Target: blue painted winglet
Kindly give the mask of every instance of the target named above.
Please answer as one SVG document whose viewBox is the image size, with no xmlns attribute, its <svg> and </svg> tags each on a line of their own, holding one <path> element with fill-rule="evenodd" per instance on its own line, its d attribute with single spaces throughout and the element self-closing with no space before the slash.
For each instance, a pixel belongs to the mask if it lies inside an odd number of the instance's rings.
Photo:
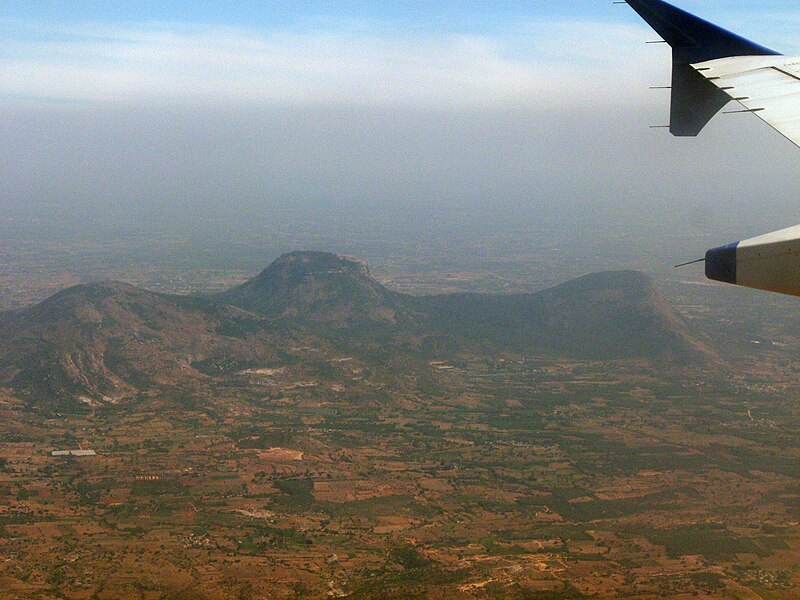
<svg viewBox="0 0 800 600">
<path fill-rule="evenodd" d="M 721 58 L 735 56 L 768 55 L 779 55 L 779 53 L 755 43 L 678 8 L 662 0 L 627 0 L 628 4 L 675 50 L 679 51 L 681 59 L 689 63 L 694 63 Z"/>
<path fill-rule="evenodd" d="M 672 47 L 673 68 L 672 73 L 672 98 L 670 128 L 672 134 L 678 136 L 696 136 L 717 112 L 730 101 L 730 97 L 704 78 L 692 68 L 690 64 L 721 58 L 736 56 L 775 55 L 780 54 L 682 10 L 662 0 L 626 0 L 628 4 Z"/>
</svg>

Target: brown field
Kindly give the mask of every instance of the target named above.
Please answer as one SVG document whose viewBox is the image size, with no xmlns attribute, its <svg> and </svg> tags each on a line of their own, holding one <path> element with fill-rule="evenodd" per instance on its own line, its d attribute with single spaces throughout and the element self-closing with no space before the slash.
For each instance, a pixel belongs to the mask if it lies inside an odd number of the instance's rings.
<svg viewBox="0 0 800 600">
<path fill-rule="evenodd" d="M 319 395 L 342 380 L 320 380 L 315 387 L 297 385 L 303 373 L 287 374 L 280 398 L 292 393 L 291 403 L 263 401 L 258 384 L 203 399 L 202 408 L 172 409 L 156 395 L 127 406 L 56 417 L 29 412 L 7 394 L 2 399 L 8 418 L 0 451 L 0 576 L 3 598 L 273 598 L 320 597 L 545 598 L 792 598 L 800 595 L 800 448 L 795 388 L 786 385 L 779 395 L 761 392 L 751 379 L 730 383 L 639 365 L 550 361 L 528 357 L 525 363 L 505 361 L 499 379 L 480 360 L 443 373 L 428 365 L 416 367 L 447 384 L 444 396 L 393 403 L 391 378 L 407 376 L 371 369 L 386 398 L 376 406 L 360 399 L 373 393 L 370 379 L 347 383 L 347 399 L 318 403 Z M 95 449 L 97 457 L 51 457 L 51 450 L 80 447 Z"/>
</svg>

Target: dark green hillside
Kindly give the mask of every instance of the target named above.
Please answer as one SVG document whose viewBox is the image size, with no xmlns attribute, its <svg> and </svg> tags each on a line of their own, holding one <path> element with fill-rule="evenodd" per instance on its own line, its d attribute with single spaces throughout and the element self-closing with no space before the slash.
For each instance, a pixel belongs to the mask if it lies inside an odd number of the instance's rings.
<svg viewBox="0 0 800 600">
<path fill-rule="evenodd" d="M 663 297 L 650 278 L 638 271 L 594 273 L 538 293 L 502 296 L 474 294 L 460 294 L 425 298 L 419 302 L 429 311 L 431 327 L 454 335 L 506 345 L 520 351 L 543 352 L 588 358 L 610 359 L 640 357 L 662 357 L 681 361 L 709 358 L 711 353 L 707 346 L 691 334 Z"/>
</svg>

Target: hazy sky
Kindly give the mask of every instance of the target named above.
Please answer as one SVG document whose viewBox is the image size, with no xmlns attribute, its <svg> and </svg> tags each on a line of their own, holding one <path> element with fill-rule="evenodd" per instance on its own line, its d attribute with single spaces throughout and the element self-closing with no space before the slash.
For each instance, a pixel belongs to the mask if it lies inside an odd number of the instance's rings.
<svg viewBox="0 0 800 600">
<path fill-rule="evenodd" d="M 146 217 L 185 225 L 210 215 L 253 223 L 286 206 L 307 206 L 311 222 L 318 207 L 420 218 L 426 207 L 449 208 L 461 215 L 497 210 L 568 215 L 563 226 L 582 213 L 627 231 L 647 220 L 708 227 L 710 236 L 746 233 L 751 220 L 754 228 L 791 225 L 800 184 L 800 152 L 751 115 L 719 116 L 698 140 L 676 140 L 648 126 L 667 122 L 668 94 L 647 88 L 669 81 L 669 52 L 664 46 L 644 44 L 655 37 L 628 7 L 604 1 L 443 1 L 117 2 L 3 1 L 0 6 L 0 218 L 27 216 L 138 221 Z M 792 1 L 685 1 L 679 5 L 782 52 L 800 54 L 800 8 Z"/>
</svg>

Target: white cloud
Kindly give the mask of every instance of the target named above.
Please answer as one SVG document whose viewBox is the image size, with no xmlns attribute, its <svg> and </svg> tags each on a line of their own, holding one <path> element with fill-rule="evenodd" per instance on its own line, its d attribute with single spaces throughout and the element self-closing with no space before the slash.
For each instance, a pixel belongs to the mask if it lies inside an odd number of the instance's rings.
<svg viewBox="0 0 800 600">
<path fill-rule="evenodd" d="M 105 27 L 101 25 L 46 29 L 20 25 L 0 51 L 0 79 L 3 93 L 21 97 L 98 101 L 258 102 L 300 104 L 326 104 L 496 107 L 520 105 L 555 106 L 638 101 L 661 67 L 665 73 L 669 66 L 640 53 L 646 34 L 644 28 L 602 23 L 555 23 L 518 25 L 500 36 L 392 32 L 380 24 L 338 27 L 303 32 L 281 31 L 262 32 L 222 28 L 156 24 Z"/>
</svg>

